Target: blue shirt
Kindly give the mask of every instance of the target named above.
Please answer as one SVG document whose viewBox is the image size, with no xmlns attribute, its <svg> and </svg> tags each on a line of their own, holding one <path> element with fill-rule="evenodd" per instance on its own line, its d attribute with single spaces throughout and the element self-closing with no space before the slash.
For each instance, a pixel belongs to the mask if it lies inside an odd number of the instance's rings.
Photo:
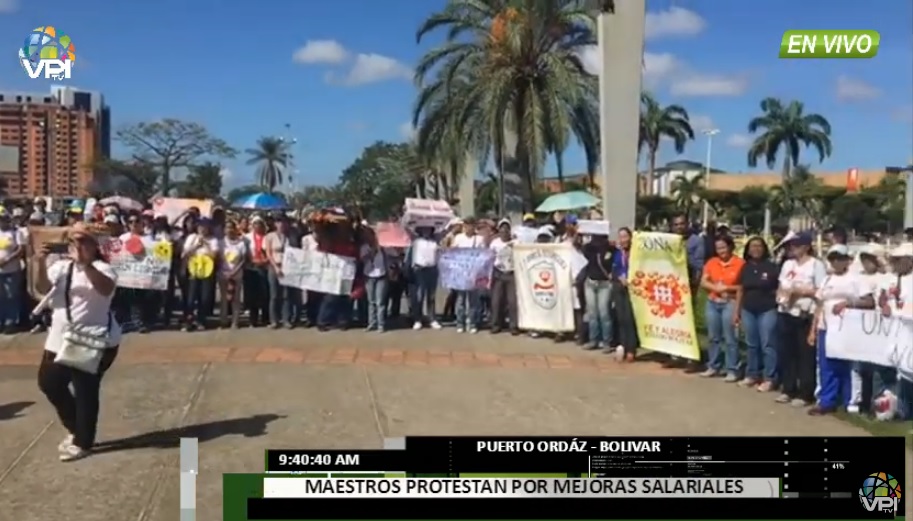
<svg viewBox="0 0 913 521">
<path fill-rule="evenodd" d="M 614 277 L 627 277 L 629 265 L 629 256 L 630 252 L 618 249 L 613 256 L 612 265 L 612 273 Z"/>
<path fill-rule="evenodd" d="M 688 267 L 690 273 L 702 273 L 705 260 L 705 242 L 703 237 L 699 234 L 693 234 L 686 240 L 686 247 Z"/>
</svg>

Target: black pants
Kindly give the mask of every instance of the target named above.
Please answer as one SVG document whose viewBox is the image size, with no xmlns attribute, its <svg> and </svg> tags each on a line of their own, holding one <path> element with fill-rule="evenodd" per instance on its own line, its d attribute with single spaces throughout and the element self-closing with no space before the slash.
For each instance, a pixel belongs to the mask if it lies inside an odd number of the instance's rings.
<svg viewBox="0 0 913 521">
<path fill-rule="evenodd" d="M 406 284 L 402 277 L 396 277 L 398 278 L 388 280 L 388 289 L 386 306 L 387 314 L 390 319 L 396 320 L 401 316 L 402 302 L 403 297 L 406 291 Z"/>
<path fill-rule="evenodd" d="M 54 363 L 55 353 L 44 351 L 38 373 L 38 386 L 54 408 L 61 423 L 74 438 L 74 444 L 83 449 L 91 449 L 95 443 L 100 406 L 99 402 L 101 382 L 104 375 L 114 362 L 118 352 L 118 347 L 106 349 L 97 374 L 92 374 Z M 73 392 L 69 389 L 72 383 Z"/>
<path fill-rule="evenodd" d="M 619 345 L 624 347 L 625 354 L 634 354 L 639 346 L 639 342 L 634 313 L 630 301 L 629 291 L 627 287 L 618 282 L 615 282 L 612 294 L 616 322 L 615 323 L 615 329 Z"/>
<path fill-rule="evenodd" d="M 449 292 L 446 298 L 443 313 L 443 317 L 445 321 L 455 320 L 455 315 L 457 295 L 457 291 L 453 290 L 449 290 Z"/>
<path fill-rule="evenodd" d="M 811 317 L 795 317 L 781 312 L 778 316 L 778 323 L 780 346 L 778 357 L 779 371 L 783 393 L 794 399 L 801 399 L 810 403 L 815 401 L 817 358 L 816 348 L 808 343 L 808 336 L 812 323 Z"/>
<path fill-rule="evenodd" d="M 505 327 L 505 313 L 509 323 L 510 330 L 518 331 L 518 312 L 515 283 L 513 272 L 505 272 L 494 270 L 493 277 L 491 295 L 491 331 L 496 332 Z"/>
<path fill-rule="evenodd" d="M 243 276 L 243 292 L 245 305 L 249 313 L 251 325 L 255 326 L 260 324 L 269 322 L 269 287 L 266 269 L 261 268 L 245 269 Z"/>
<path fill-rule="evenodd" d="M 147 290 L 130 288 L 117 288 L 115 295 L 116 307 L 118 310 L 117 319 L 122 323 L 132 323 L 140 326 L 147 327 L 151 326 L 154 319 L 155 307 L 155 292 L 151 290 Z"/>
<path fill-rule="evenodd" d="M 306 291 L 306 298 L 305 311 L 308 324 L 313 325 L 317 324 L 321 303 L 325 294 L 313 291 Z"/>
<path fill-rule="evenodd" d="M 184 304 L 184 311 L 185 319 L 188 324 L 195 323 L 200 326 L 205 326 L 208 318 L 212 315 L 212 311 L 214 308 L 214 301 L 216 281 L 215 274 L 205 279 L 188 278 L 188 289 Z"/>
</svg>

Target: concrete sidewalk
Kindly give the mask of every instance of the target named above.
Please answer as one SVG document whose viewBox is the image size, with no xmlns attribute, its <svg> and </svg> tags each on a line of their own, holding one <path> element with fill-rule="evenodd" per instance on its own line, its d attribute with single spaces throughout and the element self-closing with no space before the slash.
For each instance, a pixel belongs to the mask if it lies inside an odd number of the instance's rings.
<svg viewBox="0 0 913 521">
<path fill-rule="evenodd" d="M 833 418 L 810 418 L 801 411 L 773 404 L 773 397 L 658 368 L 653 364 L 616 365 L 604 356 L 585 354 L 573 346 L 506 336 L 458 335 L 451 331 L 396 332 L 370 336 L 359 331 L 331 333 L 242 331 L 189 334 L 163 333 L 129 337 L 122 358 L 108 376 L 104 385 L 99 454 L 69 465 L 57 462 L 56 445 L 64 435 L 34 383 L 34 363 L 41 345 L 39 337 L 18 337 L 0 349 L 0 508 L 5 518 L 26 521 L 54 519 L 149 521 L 173 521 L 179 515 L 178 437 L 199 437 L 201 472 L 198 481 L 198 520 L 207 521 L 221 519 L 221 473 L 263 471 L 263 451 L 269 448 L 316 448 L 381 447 L 384 436 L 452 434 L 667 435 L 865 435 L 863 431 Z M 349 353 L 349 358 L 309 357 L 313 352 Z M 179 350 L 194 354 L 172 361 Z M 447 364 L 432 364 L 434 358 L 451 361 Z M 262 358 L 272 351 L 285 357 Z M 300 354 L 299 364 L 287 358 Z M 548 364 L 548 356 L 563 363 Z"/>
</svg>

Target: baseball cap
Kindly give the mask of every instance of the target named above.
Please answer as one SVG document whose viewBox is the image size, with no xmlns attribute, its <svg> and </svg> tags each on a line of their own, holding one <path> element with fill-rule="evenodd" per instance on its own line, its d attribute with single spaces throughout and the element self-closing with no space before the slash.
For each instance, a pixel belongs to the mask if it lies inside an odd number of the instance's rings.
<svg viewBox="0 0 913 521">
<path fill-rule="evenodd" d="M 807 232 L 802 232 L 797 234 L 789 240 L 790 244 L 797 245 L 802 245 L 811 246 L 814 242 L 813 238 L 811 234 Z"/>
<path fill-rule="evenodd" d="M 835 244 L 830 247 L 827 252 L 827 258 L 836 257 L 850 258 L 851 256 L 849 250 L 847 246 L 842 244 Z"/>
<path fill-rule="evenodd" d="M 527 213 L 523 215 L 523 221 L 530 221 L 530 220 L 534 221 L 536 220 L 536 216 L 532 213 Z"/>
</svg>

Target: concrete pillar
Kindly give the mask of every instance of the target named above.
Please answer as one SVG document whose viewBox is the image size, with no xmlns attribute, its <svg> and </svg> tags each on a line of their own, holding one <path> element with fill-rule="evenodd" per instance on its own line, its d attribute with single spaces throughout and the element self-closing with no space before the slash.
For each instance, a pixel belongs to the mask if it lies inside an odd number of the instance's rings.
<svg viewBox="0 0 913 521">
<path fill-rule="evenodd" d="M 640 102 L 642 83 L 646 0 L 624 0 L 615 2 L 614 13 L 601 14 L 598 21 L 601 68 L 600 82 L 601 172 L 602 179 L 603 215 L 610 220 L 613 230 L 625 226 L 633 228 L 635 221 L 637 177 L 637 147 L 639 132 Z"/>
<path fill-rule="evenodd" d="M 904 228 L 913 228 L 913 171 L 904 174 L 906 180 L 904 206 Z"/>
</svg>

